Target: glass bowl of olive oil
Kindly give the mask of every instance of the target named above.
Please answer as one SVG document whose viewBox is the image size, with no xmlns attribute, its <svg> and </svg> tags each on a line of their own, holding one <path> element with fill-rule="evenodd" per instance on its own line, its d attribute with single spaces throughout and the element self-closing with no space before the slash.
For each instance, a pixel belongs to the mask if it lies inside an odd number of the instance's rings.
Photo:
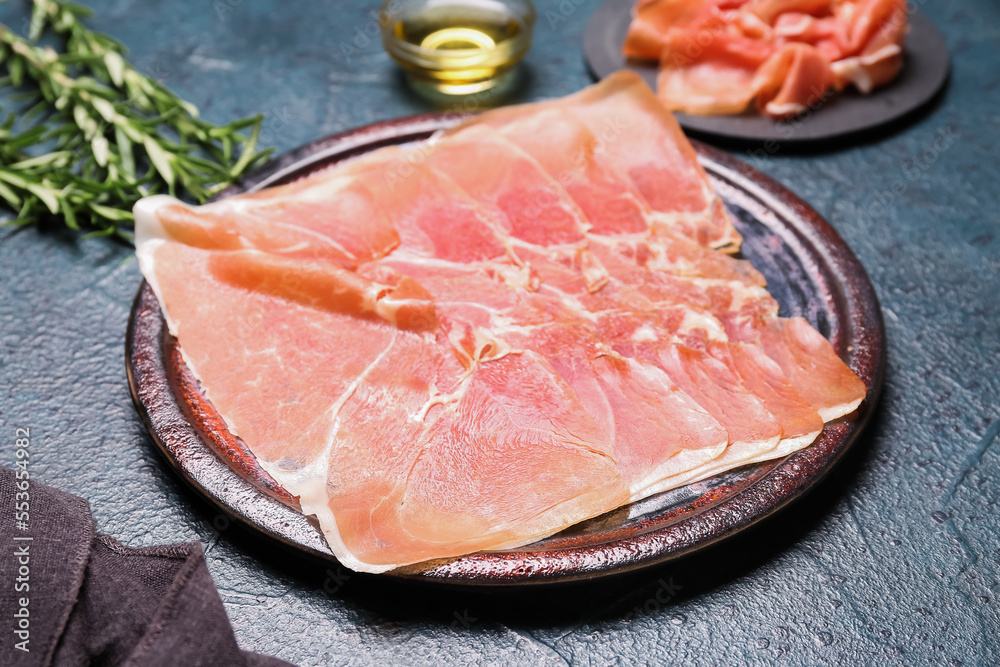
<svg viewBox="0 0 1000 667">
<path fill-rule="evenodd" d="M 386 0 L 381 9 L 384 48 L 406 72 L 412 84 L 446 95 L 468 95 L 488 90 L 502 82 L 529 50 L 536 16 L 531 0 Z"/>
</svg>

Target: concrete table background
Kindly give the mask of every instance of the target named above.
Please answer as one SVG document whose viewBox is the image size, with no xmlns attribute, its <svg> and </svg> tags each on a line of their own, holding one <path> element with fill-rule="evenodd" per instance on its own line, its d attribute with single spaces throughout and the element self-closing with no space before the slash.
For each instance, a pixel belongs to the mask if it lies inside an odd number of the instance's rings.
<svg viewBox="0 0 1000 667">
<path fill-rule="evenodd" d="M 879 414 L 855 452 L 815 493 L 791 511 L 738 540 L 688 562 L 599 586 L 502 596 L 458 594 L 330 571 L 269 547 L 220 516 L 185 487 L 156 454 L 131 405 L 122 361 L 127 312 L 141 277 L 129 248 L 101 239 L 82 241 L 59 229 L 0 231 L 0 419 L 4 443 L 12 440 L 15 426 L 31 426 L 35 477 L 90 500 L 100 529 L 134 546 L 200 539 L 241 646 L 301 664 L 451 664 L 510 663 L 596 665 L 660 661 L 693 664 L 790 662 L 800 664 L 996 664 L 1000 657 L 1000 437 L 1000 164 L 1000 7 L 992 0 L 914 0 L 945 32 L 954 59 L 950 87 L 936 108 L 883 137 L 805 154 L 786 145 L 764 159 L 748 148 L 730 148 L 798 193 L 833 223 L 866 266 L 883 305 L 889 340 L 888 370 Z M 264 111 L 264 141 L 282 151 L 341 129 L 428 110 L 429 105 L 407 91 L 374 37 L 371 1 L 290 3 L 255 0 L 148 2 L 100 0 L 93 25 L 125 41 L 136 64 L 200 107 L 215 122 Z M 540 0 L 536 42 L 518 100 L 567 94 L 589 83 L 579 47 L 583 29 L 598 0 Z M 21 30 L 28 2 L 0 5 L 0 19 Z"/>
</svg>

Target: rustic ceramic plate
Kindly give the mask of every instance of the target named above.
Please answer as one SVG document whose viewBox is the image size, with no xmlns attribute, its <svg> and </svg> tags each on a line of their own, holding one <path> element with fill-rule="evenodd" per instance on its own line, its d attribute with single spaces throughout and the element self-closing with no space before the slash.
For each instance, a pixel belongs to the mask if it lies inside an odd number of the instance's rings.
<svg viewBox="0 0 1000 667">
<path fill-rule="evenodd" d="M 910 15 L 910 29 L 905 41 L 905 66 L 894 81 L 866 96 L 851 88 L 831 97 L 814 111 L 787 121 L 776 122 L 753 111 L 731 116 L 700 116 L 677 114 L 678 121 L 687 130 L 738 140 L 797 143 L 822 141 L 870 130 L 903 118 L 928 104 L 947 82 L 949 68 L 949 57 L 945 39 L 923 10 L 917 9 Z M 593 75 L 599 79 L 621 69 L 632 69 L 641 75 L 656 90 L 657 62 L 627 59 L 621 52 L 636 0 L 608 0 L 597 9 L 588 24 L 584 39 L 584 56 Z"/>
<path fill-rule="evenodd" d="M 480 553 L 396 571 L 389 575 L 467 585 L 515 585 L 587 579 L 646 567 L 692 553 L 751 526 L 802 496 L 831 469 L 857 439 L 877 401 L 883 372 L 885 345 L 882 319 L 875 293 L 862 266 L 830 225 L 786 188 L 724 153 L 696 144 L 699 156 L 744 236 L 744 253 L 765 276 L 784 316 L 802 315 L 818 328 L 865 383 L 869 395 L 852 419 L 829 423 L 815 444 L 784 459 L 746 467 L 626 506 L 525 548 L 503 552 Z M 230 433 L 183 362 L 176 340 L 168 333 L 156 299 L 148 285 L 143 282 L 134 304 L 127 333 L 126 356 L 129 384 L 139 413 L 165 459 L 187 482 L 232 517 L 287 545 L 325 558 L 334 559 L 315 523 L 300 513 L 296 501 L 261 468 L 244 444 Z M 459 115 L 435 115 L 381 123 L 323 139 L 281 156 L 228 194 L 288 182 L 331 163 L 386 145 L 416 142 L 458 121 Z"/>
</svg>

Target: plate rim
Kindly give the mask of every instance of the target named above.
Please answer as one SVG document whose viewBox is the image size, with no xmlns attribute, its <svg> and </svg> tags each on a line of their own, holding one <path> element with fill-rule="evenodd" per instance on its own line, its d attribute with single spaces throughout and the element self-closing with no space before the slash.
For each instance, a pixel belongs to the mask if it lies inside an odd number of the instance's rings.
<svg viewBox="0 0 1000 667">
<path fill-rule="evenodd" d="M 420 571 L 392 571 L 381 576 L 463 587 L 505 587 L 577 582 L 615 576 L 673 561 L 725 541 L 782 511 L 817 486 L 854 446 L 867 426 L 878 402 L 884 377 L 886 349 L 885 327 L 875 289 L 861 263 L 828 221 L 781 183 L 727 153 L 693 140 L 699 159 L 715 177 L 738 181 L 742 189 L 762 201 L 769 201 L 768 210 L 780 211 L 788 229 L 825 261 L 826 268 L 833 270 L 839 298 L 855 304 L 844 324 L 855 328 L 854 316 L 861 315 L 874 350 L 867 395 L 854 420 L 846 423 L 847 432 L 832 454 L 806 476 L 792 474 L 795 485 L 775 493 L 774 486 L 791 472 L 803 450 L 777 461 L 773 469 L 733 496 L 668 526 L 596 545 L 541 552 L 479 552 L 433 564 Z M 248 512 L 210 490 L 177 454 L 178 443 L 167 443 L 164 438 L 177 437 L 177 413 L 158 419 L 149 413 L 151 408 L 165 410 L 163 395 L 150 396 L 149 373 L 158 360 L 165 378 L 167 371 L 161 343 L 152 359 L 143 347 L 151 331 L 160 339 L 166 326 L 150 287 L 143 279 L 130 312 L 126 336 L 125 360 L 129 385 L 134 404 L 156 448 L 179 476 L 213 506 L 252 530 L 301 553 L 336 561 L 312 520 L 270 496 L 245 479 L 195 435 L 221 468 L 222 484 L 246 485 L 258 495 L 254 502 L 274 505 L 267 508 L 286 520 L 310 522 L 316 533 L 316 544 L 307 545 L 259 523 Z M 269 186 L 337 157 L 343 159 L 385 145 L 417 140 L 454 124 L 472 114 L 449 112 L 417 115 L 370 124 L 315 140 L 278 156 L 220 194 L 218 198 Z M 566 563 L 553 569 L 551 560 L 597 550 L 606 553 L 611 548 L 625 547 L 640 554 L 624 563 L 603 563 L 588 567 Z M 685 547 L 662 542 L 693 520 L 719 519 L 728 512 L 729 522 Z M 546 559 L 545 572 L 510 573 L 513 560 L 520 556 L 520 562 Z M 740 499 L 745 502 L 751 494 L 767 498 L 751 511 L 734 507 Z M 178 399 L 167 385 L 178 413 L 183 417 Z M 792 224 L 798 219 L 805 228 Z M 507 568 L 496 569 L 497 561 Z"/>
</svg>

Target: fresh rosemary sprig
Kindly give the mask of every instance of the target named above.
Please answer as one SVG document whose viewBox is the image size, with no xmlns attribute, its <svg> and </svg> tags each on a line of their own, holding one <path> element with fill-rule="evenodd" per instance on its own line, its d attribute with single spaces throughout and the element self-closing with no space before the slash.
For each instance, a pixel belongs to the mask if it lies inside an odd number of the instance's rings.
<svg viewBox="0 0 1000 667">
<path fill-rule="evenodd" d="M 0 23 L 0 92 L 21 102 L 27 111 L 10 114 L 0 126 L 0 198 L 17 213 L 17 219 L 6 224 L 28 225 L 50 216 L 61 217 L 71 229 L 90 229 L 92 234 L 128 237 L 133 221 L 131 207 L 140 197 L 164 191 L 202 203 L 268 157 L 270 150 L 256 151 L 262 119 L 260 115 L 219 126 L 199 118 L 197 109 L 130 65 L 124 58 L 125 48 L 113 38 L 88 29 L 82 21 L 91 14 L 88 8 L 61 0 L 34 0 L 29 37 L 25 39 Z M 36 44 L 47 28 L 65 43 L 62 52 Z M 24 87 L 27 91 L 9 94 Z"/>
</svg>

